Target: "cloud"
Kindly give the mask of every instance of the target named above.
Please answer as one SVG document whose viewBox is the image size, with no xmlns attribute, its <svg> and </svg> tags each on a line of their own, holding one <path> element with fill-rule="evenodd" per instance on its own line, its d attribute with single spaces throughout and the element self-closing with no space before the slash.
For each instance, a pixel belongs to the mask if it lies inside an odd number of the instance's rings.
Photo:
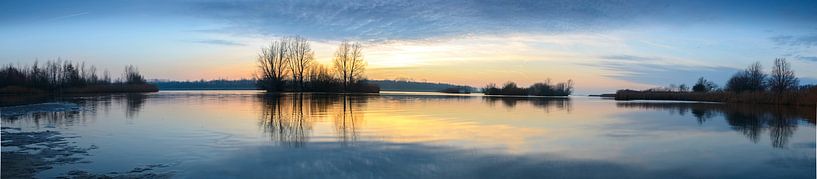
<svg viewBox="0 0 817 179">
<path fill-rule="evenodd" d="M 644 57 L 628 55 L 615 55 L 611 56 L 602 56 L 601 59 L 610 59 L 613 61 L 601 61 L 591 64 L 586 63 L 582 65 L 592 66 L 611 71 L 616 72 L 615 74 L 608 74 L 602 76 L 645 84 L 659 85 L 678 84 L 692 84 L 699 76 L 719 83 L 723 83 L 733 74 L 741 69 L 726 67 L 717 67 L 693 65 L 668 63 L 667 60 L 656 57 Z"/>
<path fill-rule="evenodd" d="M 70 18 L 84 15 L 89 14 L 89 12 L 78 12 L 80 13 L 76 13 L 60 16 L 50 19 L 53 20 L 58 20 Z"/>
<path fill-rule="evenodd" d="M 242 46 L 246 45 L 238 42 L 226 40 L 212 39 L 208 40 L 196 40 L 190 41 L 188 42 L 196 43 L 209 44 L 216 45 L 235 46 Z"/>
<path fill-rule="evenodd" d="M 817 14 L 815 1 L 790 1 L 776 2 L 728 0 L 712 2 L 681 1 L 621 0 L 616 1 L 596 0 L 447 0 L 371 0 L 349 1 L 291 0 L 196 1 L 176 0 L 154 1 L 90 1 L 70 2 L 49 0 L 45 2 L 13 1 L 0 1 L 0 7 L 14 7 L 0 12 L 0 22 L 24 22 L 40 16 L 51 18 L 79 12 L 89 12 L 88 18 L 109 18 L 114 17 L 131 18 L 159 17 L 167 19 L 178 18 L 187 22 L 193 17 L 195 21 L 202 20 L 216 22 L 205 26 L 215 32 L 243 35 L 300 35 L 316 40 L 340 40 L 345 39 L 375 41 L 400 40 L 419 40 L 437 38 L 445 36 L 465 36 L 489 34 L 531 33 L 554 34 L 569 32 L 593 32 L 617 30 L 626 27 L 643 28 L 655 24 L 668 24 L 683 25 L 713 22 L 743 23 L 748 22 L 752 25 L 769 23 L 798 24 L 803 27 L 817 24 L 813 19 Z"/>
<path fill-rule="evenodd" d="M 329 1 L 293 1 L 271 2 L 246 1 L 241 3 L 225 2 L 206 2 L 198 4 L 196 10 L 204 17 L 225 22 L 231 26 L 221 30 L 236 33 L 254 33 L 268 35 L 278 35 L 299 34 L 320 39 L 336 39 L 350 38 L 362 40 L 378 41 L 400 39 L 423 39 L 444 36 L 468 35 L 492 33 L 507 33 L 533 31 L 548 33 L 571 31 L 589 31 L 603 29 L 602 27 L 616 26 L 622 20 L 637 18 L 640 12 L 647 12 L 655 8 L 638 8 L 635 4 L 621 3 L 605 3 L 590 1 L 564 1 L 560 0 L 544 2 L 538 1 L 445 1 L 441 0 L 397 1 L 387 0 L 383 1 Z"/>
<path fill-rule="evenodd" d="M 817 56 L 797 56 L 797 59 L 805 61 L 817 62 Z"/>
<path fill-rule="evenodd" d="M 542 33 L 587 32 L 614 30 L 622 27 L 634 25 L 641 27 L 646 23 L 673 24 L 701 23 L 718 20 L 735 22 L 745 19 L 753 19 L 755 23 L 769 17 L 771 22 L 779 22 L 779 19 L 786 19 L 786 23 L 813 23 L 810 18 L 817 14 L 808 7 L 814 4 L 809 2 L 783 2 L 779 3 L 732 1 L 701 3 L 689 1 L 653 1 L 633 0 L 615 1 L 585 0 L 581 1 L 569 0 L 530 1 L 524 0 L 498 1 L 466 1 L 430 0 L 402 1 L 398 0 L 349 1 L 318 1 L 314 0 L 294 1 L 251 1 L 227 2 L 215 1 L 193 2 L 189 14 L 229 24 L 219 31 L 242 34 L 283 35 L 299 34 L 312 38 L 333 40 L 350 39 L 375 41 L 436 38 L 442 36 L 462 36 L 488 34 L 525 33 L 529 32 Z"/>
<path fill-rule="evenodd" d="M 611 55 L 607 56 L 602 56 L 599 58 L 603 59 L 612 60 L 631 61 L 652 61 L 661 60 L 660 58 L 650 57 L 645 57 L 629 55 Z"/>
<path fill-rule="evenodd" d="M 800 36 L 784 35 L 772 37 L 769 39 L 771 40 L 778 45 L 783 46 L 801 46 L 808 47 L 817 46 L 817 34 L 813 35 L 802 35 Z"/>
</svg>

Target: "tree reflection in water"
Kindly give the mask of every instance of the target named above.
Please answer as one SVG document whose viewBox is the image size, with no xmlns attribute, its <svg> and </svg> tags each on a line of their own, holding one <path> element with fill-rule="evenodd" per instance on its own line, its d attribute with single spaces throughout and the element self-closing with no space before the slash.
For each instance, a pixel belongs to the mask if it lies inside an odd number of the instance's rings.
<svg viewBox="0 0 817 179">
<path fill-rule="evenodd" d="M 719 116 L 723 116 L 726 121 L 734 130 L 739 132 L 755 143 L 759 142 L 760 136 L 764 131 L 768 131 L 772 146 L 776 148 L 785 148 L 797 127 L 799 121 L 807 121 L 808 123 L 815 124 L 815 108 L 801 107 L 762 105 L 726 104 L 706 103 L 644 102 L 620 102 L 615 105 L 622 108 L 637 108 L 655 110 L 668 110 L 683 116 L 689 112 L 694 116 L 700 125 L 710 120 Z"/>
<path fill-rule="evenodd" d="M 129 94 L 91 94 L 60 96 L 49 96 L 45 97 L 41 100 L 31 100 L 29 104 L 16 103 L 12 106 L 3 107 L 0 111 L 2 121 L 10 124 L 17 123 L 24 123 L 37 128 L 44 126 L 53 127 L 58 127 L 67 126 L 84 123 L 88 120 L 95 120 L 97 115 L 100 110 L 106 114 L 109 113 L 112 104 L 124 105 L 126 119 L 131 119 L 137 115 L 148 99 L 148 95 L 140 93 L 131 93 Z M 56 107 L 63 108 L 58 106 L 76 106 L 60 110 L 55 110 L 50 108 Z M 6 96 L 3 102 L 14 101 L 19 101 Z M 48 107 L 35 107 L 43 104 L 57 104 L 55 105 L 48 105 Z M 22 99 L 31 99 L 31 97 L 22 96 Z"/>
<path fill-rule="evenodd" d="M 139 93 L 129 93 L 124 96 L 126 100 L 124 100 L 126 109 L 126 116 L 129 120 L 130 119 L 134 118 L 139 112 L 143 106 L 147 99 L 147 95 Z"/>
<path fill-rule="evenodd" d="M 360 127 L 363 120 L 363 112 L 359 111 L 366 102 L 366 96 L 352 96 L 344 95 L 340 101 L 342 103 L 341 108 L 335 115 L 334 120 L 334 125 L 340 141 L 343 144 L 348 144 L 357 141 L 358 133 L 358 128 Z"/>
<path fill-rule="evenodd" d="M 427 101 L 442 100 L 446 101 L 471 100 L 475 97 L 465 96 L 402 95 L 389 96 L 342 94 L 302 93 L 280 93 L 278 94 L 263 94 L 259 96 L 262 106 L 259 125 L 265 133 L 269 135 L 270 139 L 281 144 L 294 147 L 302 147 L 309 141 L 315 125 L 320 122 L 332 122 L 337 142 L 343 145 L 355 144 L 364 123 L 364 114 L 363 109 L 370 98 L 381 98 L 390 102 L 401 103 L 411 103 L 419 101 Z M 565 110 L 569 112 L 571 108 L 570 98 L 488 97 L 481 98 L 490 105 L 497 102 L 501 102 L 509 107 L 514 107 L 519 103 L 528 103 L 536 108 L 543 109 L 547 112 L 555 110 Z"/>
<path fill-rule="evenodd" d="M 308 93 L 304 94 L 269 94 L 261 95 L 262 105 L 262 112 L 260 124 L 264 132 L 270 135 L 270 139 L 285 145 L 295 147 L 302 147 L 308 142 L 315 123 L 321 121 L 325 117 L 331 117 L 340 143 L 347 144 L 356 141 L 358 136 L 358 130 L 363 119 L 363 114 L 360 110 L 366 102 L 369 96 L 361 95 L 312 94 Z"/>
<path fill-rule="evenodd" d="M 515 108 L 518 103 L 529 103 L 535 107 L 545 110 L 546 112 L 550 112 L 554 110 L 566 110 L 569 114 L 572 110 L 572 106 L 570 98 L 564 97 L 517 97 L 501 96 L 503 97 L 495 96 L 485 96 L 481 98 L 487 103 L 491 105 L 495 105 L 495 103 L 500 102 L 506 107 L 511 108 Z"/>
</svg>

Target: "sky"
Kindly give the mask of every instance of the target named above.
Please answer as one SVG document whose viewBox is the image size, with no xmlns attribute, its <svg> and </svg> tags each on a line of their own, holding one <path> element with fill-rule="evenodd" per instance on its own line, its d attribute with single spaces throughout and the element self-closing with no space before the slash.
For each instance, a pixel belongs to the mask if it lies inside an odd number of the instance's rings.
<svg viewBox="0 0 817 179">
<path fill-rule="evenodd" d="M 501 84 L 511 80 L 525 86 L 550 79 L 555 82 L 573 80 L 578 94 L 609 92 L 624 88 L 641 89 L 672 84 L 693 84 L 698 77 L 705 77 L 721 85 L 735 72 L 758 60 L 768 70 L 775 58 L 787 58 L 802 83 L 817 83 L 817 1 L 738 1 L 584 0 L 539 0 L 533 1 L 493 0 L 467 1 L 436 0 L 396 1 L 387 0 L 365 1 L 315 1 L 309 0 L 277 1 L 172 1 L 39 1 L 0 1 L 0 2 L 0 64 L 30 64 L 37 60 L 41 61 L 59 59 L 84 62 L 117 73 L 127 64 L 136 65 L 147 78 L 181 80 L 251 78 L 256 71 L 256 58 L 260 48 L 281 36 L 300 35 L 310 40 L 318 63 L 331 66 L 331 57 L 338 44 L 345 40 L 361 42 L 364 46 L 364 57 L 367 61 L 366 77 L 370 79 L 412 79 L 418 81 L 454 83 L 480 87 L 490 83 Z"/>
</svg>

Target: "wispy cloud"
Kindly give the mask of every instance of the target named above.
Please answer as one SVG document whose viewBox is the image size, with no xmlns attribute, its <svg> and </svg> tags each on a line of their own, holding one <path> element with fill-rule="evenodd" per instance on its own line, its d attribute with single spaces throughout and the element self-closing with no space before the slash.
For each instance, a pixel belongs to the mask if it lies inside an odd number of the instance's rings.
<svg viewBox="0 0 817 179">
<path fill-rule="evenodd" d="M 336 39 L 350 38 L 366 40 L 422 39 L 446 36 L 537 32 L 535 33 L 552 33 L 612 30 L 632 25 L 642 25 L 652 23 L 686 24 L 739 18 L 764 17 L 784 18 L 793 23 L 809 22 L 810 18 L 817 14 L 807 7 L 815 3 L 793 2 L 768 3 L 764 2 L 722 1 L 707 3 L 699 3 L 688 1 L 656 1 L 634 0 L 612 1 L 590 0 L 585 1 L 565 0 L 530 1 L 526 0 L 494 1 L 472 1 L 424 0 L 407 1 L 395 0 L 360 1 L 316 1 L 312 0 L 296 1 L 251 1 L 225 2 L 217 1 L 195 2 L 191 14 L 228 23 L 229 27 L 222 29 L 232 33 L 249 34 L 284 35 L 299 34 L 319 39 Z M 795 4 L 794 8 L 786 8 L 784 13 L 778 12 L 784 10 L 769 7 L 785 6 Z"/>
<path fill-rule="evenodd" d="M 602 75 L 611 78 L 635 82 L 645 84 L 659 85 L 676 84 L 689 84 L 699 77 L 703 77 L 719 83 L 723 83 L 731 75 L 740 69 L 730 67 L 689 65 L 683 64 L 667 63 L 669 60 L 657 57 L 645 57 L 629 55 L 612 55 L 608 56 L 601 56 L 600 59 L 606 59 L 606 61 L 601 61 L 591 64 L 585 63 L 582 65 L 592 66 L 617 73 Z"/>
<path fill-rule="evenodd" d="M 80 13 L 76 13 L 65 15 L 52 18 L 51 20 L 58 20 L 70 18 L 84 15 L 89 14 L 89 12 L 78 12 Z"/>
<path fill-rule="evenodd" d="M 813 34 L 815 35 L 802 35 L 798 36 L 788 35 L 784 35 L 772 37 L 770 39 L 778 45 L 785 46 L 802 46 L 806 47 L 817 46 L 817 34 Z"/>
<path fill-rule="evenodd" d="M 546 1 L 449 1 L 439 0 L 397 1 L 387 0 L 385 1 L 285 1 L 281 2 L 247 1 L 241 3 L 225 2 L 207 2 L 198 4 L 196 11 L 204 12 L 202 16 L 226 22 L 232 25 L 226 29 L 239 33 L 258 33 L 270 35 L 291 34 L 301 34 L 320 39 L 328 39 L 351 38 L 377 41 L 399 39 L 423 39 L 443 36 L 494 33 L 506 33 L 535 31 L 543 33 L 552 33 L 568 31 L 592 31 L 622 25 L 621 21 L 636 18 L 644 12 L 654 11 L 657 7 L 651 8 L 639 7 L 635 4 L 621 3 L 609 3 L 590 1 L 570 1 L 564 0 Z"/>
<path fill-rule="evenodd" d="M 817 57 L 813 56 L 797 56 L 797 59 L 805 61 L 817 62 Z"/>
<path fill-rule="evenodd" d="M 631 61 L 652 61 L 661 60 L 660 58 L 652 57 L 647 57 L 628 55 L 610 55 L 606 56 L 602 56 L 599 58 L 603 59 L 610 60 Z"/>
<path fill-rule="evenodd" d="M 216 39 L 211 39 L 207 40 L 197 40 L 187 41 L 189 42 L 196 43 L 209 44 L 216 45 L 235 46 L 244 46 L 245 44 L 233 41 Z"/>
</svg>

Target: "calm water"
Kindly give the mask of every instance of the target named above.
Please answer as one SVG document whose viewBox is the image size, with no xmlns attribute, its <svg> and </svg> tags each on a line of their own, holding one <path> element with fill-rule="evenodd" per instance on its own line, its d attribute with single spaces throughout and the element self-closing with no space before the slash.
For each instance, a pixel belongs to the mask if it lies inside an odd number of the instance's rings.
<svg viewBox="0 0 817 179">
<path fill-rule="evenodd" d="M 472 95 L 444 95 L 432 93 L 383 93 L 379 95 L 284 94 L 270 95 L 254 91 L 177 91 L 142 94 L 91 96 L 48 100 L 78 104 L 79 108 L 66 111 L 42 111 L 21 115 L 12 115 L 12 109 L 5 108 L 1 126 L 20 128 L 24 131 L 60 131 L 72 145 L 86 148 L 93 146 L 80 162 L 62 164 L 38 173 L 37 177 L 57 177 L 73 170 L 81 170 L 93 173 L 127 172 L 137 168 L 153 167 L 149 172 L 168 172 L 179 178 L 317 178 L 379 178 L 437 178 L 512 177 L 543 178 L 547 177 L 652 178 L 815 178 L 815 109 L 783 108 L 764 106 L 742 106 L 700 103 L 617 101 L 586 97 L 556 98 L 507 98 Z"/>
</svg>

